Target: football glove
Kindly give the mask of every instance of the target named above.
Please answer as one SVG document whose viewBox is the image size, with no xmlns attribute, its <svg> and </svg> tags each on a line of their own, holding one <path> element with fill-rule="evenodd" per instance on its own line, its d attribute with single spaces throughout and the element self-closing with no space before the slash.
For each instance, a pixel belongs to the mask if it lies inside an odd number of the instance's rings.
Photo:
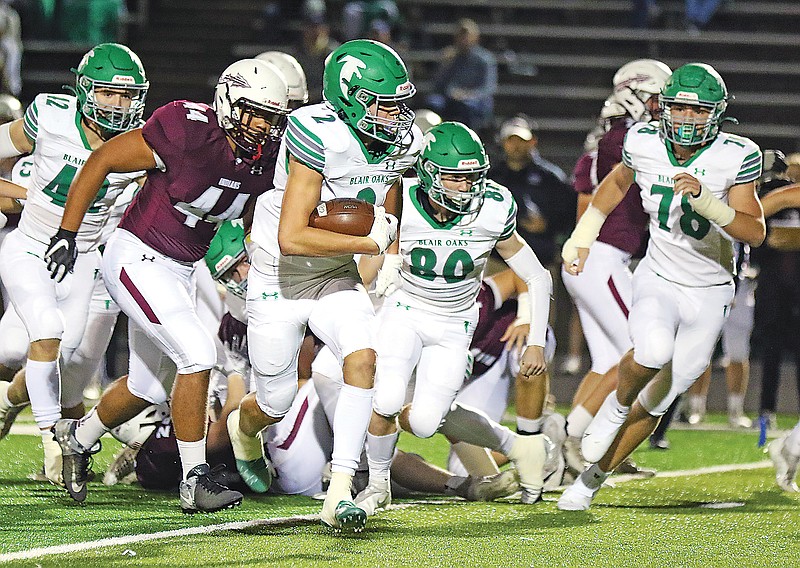
<svg viewBox="0 0 800 568">
<path fill-rule="evenodd" d="M 76 232 L 60 228 L 58 232 L 51 238 L 49 246 L 45 253 L 44 258 L 51 276 L 57 282 L 62 282 L 68 273 L 73 272 L 74 267 L 77 257 Z"/>
</svg>

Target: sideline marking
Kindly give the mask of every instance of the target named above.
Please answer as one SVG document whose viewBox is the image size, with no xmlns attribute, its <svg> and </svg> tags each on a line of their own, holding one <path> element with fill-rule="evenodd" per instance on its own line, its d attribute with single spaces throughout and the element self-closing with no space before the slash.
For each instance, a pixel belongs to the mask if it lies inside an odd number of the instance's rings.
<svg viewBox="0 0 800 568">
<path fill-rule="evenodd" d="M 85 551 L 112 546 L 124 545 L 160 539 L 243 529 L 260 526 L 278 525 L 301 521 L 319 521 L 319 514 L 313 514 L 233 522 L 150 533 L 108 538 L 92 541 L 38 548 L 10 553 L 0 554 L 0 562 L 34 559 L 39 557 L 65 553 Z M 742 470 L 766 469 L 772 466 L 772 461 L 765 461 L 742 464 L 731 464 L 705 467 L 692 470 L 680 470 L 658 473 L 655 477 L 646 479 L 685 477 Z M 613 483 L 624 483 L 629 481 L 644 480 L 641 476 L 622 475 L 612 478 Z M 413 503 L 394 504 L 389 506 L 388 510 L 397 510 L 429 503 L 429 501 L 418 501 Z"/>
<path fill-rule="evenodd" d="M 241 530 L 259 526 L 281 525 L 300 521 L 319 522 L 319 514 L 311 514 L 309 515 L 301 515 L 233 522 L 211 525 L 117 537 L 113 537 L 92 541 L 38 548 L 10 553 L 0 554 L 0 562 L 7 562 L 15 560 L 25 560 L 65 553 L 78 552 L 113 546 L 132 544 L 148 541 L 174 537 L 179 537 L 217 532 Z M 417 505 L 411 503 L 391 505 L 387 509 L 394 510 L 403 509 Z"/>
</svg>

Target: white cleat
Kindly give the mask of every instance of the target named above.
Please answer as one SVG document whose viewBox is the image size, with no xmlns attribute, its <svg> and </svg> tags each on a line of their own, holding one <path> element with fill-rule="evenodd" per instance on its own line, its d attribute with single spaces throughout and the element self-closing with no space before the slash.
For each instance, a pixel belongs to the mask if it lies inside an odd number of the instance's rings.
<svg viewBox="0 0 800 568">
<path fill-rule="evenodd" d="M 729 425 L 733 428 L 740 429 L 748 429 L 752 427 L 752 420 L 743 414 L 731 414 L 728 418 Z"/>
<path fill-rule="evenodd" d="M 620 412 L 617 408 L 616 391 L 612 391 L 607 397 L 583 435 L 581 446 L 581 451 L 584 459 L 590 463 L 598 463 L 613 443 L 617 434 L 628 415 L 629 411 Z"/>
<path fill-rule="evenodd" d="M 58 486 L 63 487 L 62 466 L 63 468 L 61 445 L 50 436 L 43 437 L 44 461 L 44 474 L 48 481 Z"/>
<path fill-rule="evenodd" d="M 520 488 L 515 470 L 508 469 L 502 472 L 492 475 L 480 477 L 474 477 L 470 476 L 466 493 L 466 499 L 470 501 L 476 501 L 489 502 L 500 498 L 507 497 L 521 490 Z"/>
<path fill-rule="evenodd" d="M 354 500 L 355 504 L 363 510 L 368 516 L 372 516 L 379 510 L 388 507 L 391 503 L 392 498 L 391 491 L 391 484 L 389 480 L 368 483 L 366 488 L 357 495 Z"/>
<path fill-rule="evenodd" d="M 136 457 L 140 449 L 127 446 L 123 446 L 117 453 L 105 473 L 103 479 L 103 485 L 112 486 L 118 484 L 131 484 L 136 481 L 135 464 Z"/>
<path fill-rule="evenodd" d="M 770 443 L 768 447 L 769 454 L 775 468 L 776 481 L 779 487 L 785 491 L 790 492 L 800 492 L 795 480 L 800 456 L 793 456 L 786 451 L 785 442 L 788 436 L 788 434 Z"/>
<path fill-rule="evenodd" d="M 576 475 L 578 475 L 585 470 L 588 464 L 584 459 L 581 453 L 581 442 L 580 438 L 568 436 L 564 443 L 563 448 L 564 455 L 567 467 L 570 471 Z"/>
<path fill-rule="evenodd" d="M 579 476 L 572 485 L 567 488 L 559 499 L 557 505 L 558 510 L 571 511 L 584 511 L 589 509 L 593 499 L 599 488 L 595 489 L 591 489 L 585 485 Z"/>
<path fill-rule="evenodd" d="M 543 434 L 524 436 L 517 436 L 511 449 L 507 456 L 514 464 L 519 476 L 519 482 L 522 492 L 521 502 L 527 504 L 532 504 L 540 500 L 544 482 L 544 470 L 547 457 L 547 445 Z"/>
<path fill-rule="evenodd" d="M 367 520 L 367 513 L 352 501 L 351 489 L 352 485 L 352 475 L 342 472 L 333 472 L 320 515 L 320 521 L 338 533 L 344 531 L 361 532 L 365 528 Z"/>
</svg>

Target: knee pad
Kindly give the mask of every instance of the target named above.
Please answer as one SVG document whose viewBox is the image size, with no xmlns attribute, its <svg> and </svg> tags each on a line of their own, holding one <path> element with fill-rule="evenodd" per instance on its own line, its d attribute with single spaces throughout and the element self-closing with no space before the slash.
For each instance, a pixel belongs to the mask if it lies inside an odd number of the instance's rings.
<svg viewBox="0 0 800 568">
<path fill-rule="evenodd" d="M 127 387 L 130 393 L 137 397 L 157 405 L 165 402 L 169 399 L 167 393 L 162 384 L 149 375 L 147 376 L 142 376 L 137 380 L 132 379 L 130 375 L 127 380 Z"/>
<path fill-rule="evenodd" d="M 434 435 L 438 430 L 444 418 L 438 409 L 432 408 L 425 405 L 419 406 L 414 405 L 411 409 L 408 420 L 414 435 L 421 438 L 428 438 Z"/>
<path fill-rule="evenodd" d="M 281 418 L 287 414 L 290 409 L 297 392 L 297 373 L 293 370 L 278 377 L 272 376 L 268 382 L 261 379 L 258 380 L 257 387 L 256 400 L 260 409 L 269 416 L 276 418 Z"/>
<path fill-rule="evenodd" d="M 391 418 L 397 416 L 400 412 L 405 401 L 406 391 L 405 383 L 399 378 L 386 377 L 385 379 L 376 379 L 375 392 L 373 400 L 373 410 L 378 414 L 384 417 Z"/>
</svg>

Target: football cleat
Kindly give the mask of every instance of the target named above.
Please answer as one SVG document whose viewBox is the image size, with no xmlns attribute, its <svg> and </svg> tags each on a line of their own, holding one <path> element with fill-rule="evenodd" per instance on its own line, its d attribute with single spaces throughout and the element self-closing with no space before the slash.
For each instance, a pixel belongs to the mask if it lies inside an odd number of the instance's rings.
<svg viewBox="0 0 800 568">
<path fill-rule="evenodd" d="M 643 478 L 650 478 L 656 476 L 656 470 L 647 468 L 643 468 L 639 466 L 629 458 L 625 458 L 614 471 L 619 474 L 623 474 L 635 476 Z"/>
<path fill-rule="evenodd" d="M 44 463 L 43 470 L 45 480 L 57 486 L 64 487 L 63 478 L 63 461 L 61 447 L 54 439 L 48 436 L 48 440 L 43 436 Z"/>
<path fill-rule="evenodd" d="M 213 472 L 207 464 L 200 464 L 189 471 L 187 478 L 180 483 L 179 494 L 182 513 L 191 514 L 199 512 L 211 513 L 224 509 L 233 508 L 241 503 L 243 496 L 240 492 L 229 489 L 215 480 L 216 467 Z"/>
<path fill-rule="evenodd" d="M 779 487 L 785 491 L 790 492 L 796 492 L 800 491 L 795 480 L 800 459 L 800 456 L 792 456 L 786 449 L 785 444 L 788 434 L 770 443 L 768 447 L 769 454 L 775 469 L 776 481 Z"/>
<path fill-rule="evenodd" d="M 605 400 L 584 433 L 581 444 L 582 456 L 590 463 L 598 463 L 612 444 L 618 432 L 628 415 L 630 409 L 622 411 L 616 407 L 616 391 L 612 391 Z"/>
<path fill-rule="evenodd" d="M 752 420 L 743 414 L 729 414 L 728 418 L 728 422 L 731 427 L 738 429 L 747 429 L 752 428 L 753 425 Z"/>
<path fill-rule="evenodd" d="M 519 477 L 519 482 L 522 492 L 522 502 L 528 504 L 536 503 L 541 497 L 544 481 L 544 469 L 547 458 L 547 446 L 549 442 L 543 434 L 524 436 L 517 436 L 507 457 L 513 462 Z"/>
<path fill-rule="evenodd" d="M 90 468 L 91 456 L 100 451 L 101 445 L 99 441 L 90 449 L 84 448 L 74 436 L 78 421 L 73 419 L 62 419 L 57 421 L 53 428 L 54 439 L 60 446 L 62 457 L 62 473 L 64 485 L 72 498 L 78 502 L 82 502 L 86 499 L 87 490 L 86 485 Z"/>
<path fill-rule="evenodd" d="M 581 440 L 576 437 L 568 436 L 564 443 L 563 448 L 564 455 L 566 462 L 567 468 L 576 475 L 578 475 L 585 470 L 588 464 L 584 459 L 581 453 Z"/>
<path fill-rule="evenodd" d="M 585 485 L 579 476 L 572 485 L 567 488 L 559 499 L 557 505 L 558 510 L 571 511 L 584 511 L 589 509 L 592 501 L 599 488 L 595 489 L 591 489 Z"/>
<path fill-rule="evenodd" d="M 124 445 L 116 454 L 113 461 L 109 466 L 103 477 L 103 484 L 110 486 L 118 484 L 130 484 L 136 481 L 135 468 L 135 460 L 140 448 L 132 448 Z"/>
<path fill-rule="evenodd" d="M 7 398 L 7 393 L 11 383 L 4 381 L 0 381 L 0 441 L 7 436 L 14 422 L 19 414 L 25 407 L 28 403 L 20 405 L 8 405 L 4 403 Z"/>
<path fill-rule="evenodd" d="M 251 437 L 243 433 L 239 427 L 239 408 L 228 414 L 227 422 L 228 432 L 235 458 L 237 469 L 246 485 L 255 493 L 266 493 L 271 485 L 273 477 L 271 466 L 264 457 L 260 436 Z"/>
<path fill-rule="evenodd" d="M 360 532 L 365 528 L 367 519 L 367 513 L 350 500 L 340 500 L 331 513 L 329 505 L 327 506 L 328 500 L 327 496 L 320 517 L 321 522 L 328 527 L 333 528 L 335 532 L 352 531 L 356 533 Z"/>
<path fill-rule="evenodd" d="M 511 469 L 492 475 L 478 477 L 474 476 L 469 476 L 465 499 L 471 501 L 482 501 L 486 502 L 493 501 L 497 499 L 510 496 L 520 490 L 517 474 L 514 470 Z"/>
<path fill-rule="evenodd" d="M 391 492 L 391 484 L 388 479 L 384 482 L 369 483 L 368 486 L 355 497 L 354 502 L 357 506 L 364 510 L 367 516 L 373 516 L 379 509 L 383 509 L 387 507 L 391 504 L 392 497 Z"/>
</svg>

